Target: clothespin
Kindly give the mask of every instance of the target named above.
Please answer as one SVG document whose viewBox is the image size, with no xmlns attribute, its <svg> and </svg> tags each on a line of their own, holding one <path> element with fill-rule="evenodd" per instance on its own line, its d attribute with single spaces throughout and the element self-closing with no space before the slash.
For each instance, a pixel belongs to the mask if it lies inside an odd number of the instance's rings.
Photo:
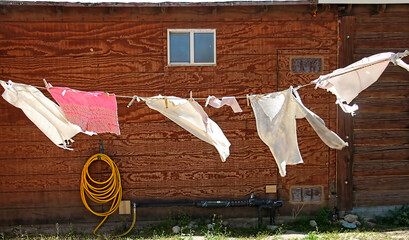
<svg viewBox="0 0 409 240">
<path fill-rule="evenodd" d="M 194 100 L 192 96 L 192 91 L 190 91 L 190 96 L 189 101 L 193 101 Z"/>
<path fill-rule="evenodd" d="M 128 108 L 132 105 L 135 100 L 138 100 L 136 101 L 140 102 L 140 98 L 138 96 L 134 95 L 131 100 L 127 106 Z"/>
<path fill-rule="evenodd" d="M 249 94 L 246 94 L 246 98 L 247 106 L 250 106 L 249 99 Z"/>
<path fill-rule="evenodd" d="M 168 101 L 166 97 L 164 98 L 165 102 L 165 107 L 168 108 Z"/>
<path fill-rule="evenodd" d="M 47 81 L 45 80 L 47 79 L 43 79 L 44 85 L 45 83 L 45 87 L 48 91 L 49 89 L 49 85 Z"/>
</svg>

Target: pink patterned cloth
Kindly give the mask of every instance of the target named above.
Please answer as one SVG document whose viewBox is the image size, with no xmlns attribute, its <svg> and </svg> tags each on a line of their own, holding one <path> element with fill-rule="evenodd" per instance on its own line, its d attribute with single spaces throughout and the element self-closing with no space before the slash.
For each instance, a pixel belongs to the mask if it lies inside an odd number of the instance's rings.
<svg viewBox="0 0 409 240">
<path fill-rule="evenodd" d="M 118 122 L 117 105 L 115 94 L 110 94 L 102 92 L 85 92 L 63 87 L 50 87 L 49 91 L 54 99 L 57 101 L 67 118 L 70 122 L 79 126 L 84 131 L 99 133 L 103 133 L 108 132 L 120 135 L 120 131 Z"/>
</svg>

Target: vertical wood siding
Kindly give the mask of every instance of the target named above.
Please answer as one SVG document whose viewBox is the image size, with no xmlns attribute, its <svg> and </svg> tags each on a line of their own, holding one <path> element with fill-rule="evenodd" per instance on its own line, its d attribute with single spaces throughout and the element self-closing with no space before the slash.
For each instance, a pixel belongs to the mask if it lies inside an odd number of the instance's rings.
<svg viewBox="0 0 409 240">
<path fill-rule="evenodd" d="M 311 8 L 302 6 L 247 7 L 147 8 L 69 8 L 12 6 L 2 8 L 0 15 L 0 79 L 41 86 L 43 77 L 55 86 L 63 86 L 86 91 L 105 91 L 122 95 L 154 96 L 159 94 L 187 97 L 192 90 L 194 97 L 231 96 L 271 92 L 306 83 L 316 78 L 320 74 L 291 74 L 289 64 L 291 56 L 319 56 L 323 58 L 323 72 L 328 73 L 337 67 L 337 17 L 332 11 L 324 11 L 313 18 Z M 150 109 L 143 103 L 134 103 L 131 108 L 126 108 L 129 99 L 118 98 L 118 111 L 121 135 L 103 134 L 91 137 L 81 134 L 75 136 L 74 151 L 61 150 L 50 142 L 20 111 L 0 98 L 0 164 L 0 225 L 66 222 L 98 222 L 97 218 L 87 211 L 80 200 L 79 185 L 82 168 L 88 158 L 99 151 L 99 141 L 103 140 L 105 152 L 117 163 L 122 175 L 124 198 L 134 201 L 189 201 L 209 199 L 247 199 L 252 192 L 258 198 L 277 197 L 285 201 L 283 213 L 290 213 L 294 206 L 288 203 L 290 186 L 295 185 L 318 185 L 323 187 L 323 202 L 313 207 L 325 205 L 329 190 L 329 183 L 335 181 L 335 153 L 320 140 L 306 121 L 298 121 L 299 145 L 305 164 L 288 167 L 288 177 L 279 177 L 275 162 L 267 146 L 258 138 L 254 116 L 245 99 L 239 100 L 244 113 L 235 114 L 228 108 L 217 109 L 205 108 L 208 115 L 219 124 L 232 144 L 230 157 L 223 164 L 212 146 L 196 138 L 157 112 Z M 214 28 L 217 32 L 217 67 L 167 67 L 167 28 Z M 334 100 L 326 91 L 315 90 L 311 87 L 299 90 L 305 105 L 322 117 L 335 132 L 336 118 Z M 266 184 L 278 184 L 278 194 L 265 194 Z M 92 171 L 103 176 L 107 169 L 97 164 Z M 155 218 L 153 213 L 137 219 Z M 389 102 L 391 108 L 398 98 L 394 97 Z M 362 109 L 372 109 L 361 102 Z M 241 211 L 233 211 L 231 215 L 238 215 Z"/>
</svg>

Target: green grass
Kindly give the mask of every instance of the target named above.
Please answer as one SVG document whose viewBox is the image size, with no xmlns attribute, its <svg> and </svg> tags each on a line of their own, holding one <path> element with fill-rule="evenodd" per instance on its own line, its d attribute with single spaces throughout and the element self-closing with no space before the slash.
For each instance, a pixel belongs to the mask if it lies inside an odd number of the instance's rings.
<svg viewBox="0 0 409 240">
<path fill-rule="evenodd" d="M 130 234 L 122 239 L 164 239 L 168 240 L 189 239 L 193 240 L 194 236 L 201 236 L 206 239 L 213 240 L 236 239 L 240 240 L 255 239 L 282 239 L 285 232 L 289 230 L 304 234 L 300 239 L 304 240 L 339 239 L 392 239 L 391 234 L 384 231 L 390 226 L 403 228 L 408 226 L 408 217 L 409 208 L 406 206 L 391 212 L 390 216 L 379 219 L 379 223 L 375 229 L 364 224 L 357 230 L 347 230 L 337 223 L 332 223 L 329 221 L 331 212 L 327 209 L 322 209 L 314 216 L 303 216 L 298 218 L 292 222 L 280 225 L 276 230 L 269 230 L 266 225 L 250 227 L 231 227 L 221 216 L 213 215 L 206 219 L 194 219 L 190 216 L 185 214 L 170 217 L 165 221 L 138 230 L 134 229 Z M 84 233 L 76 230 L 74 226 L 70 226 L 67 232 L 60 234 L 60 227 L 57 223 L 55 226 L 55 235 L 33 234 L 25 233 L 22 227 L 15 227 L 12 232 L 4 233 L 0 233 L 0 239 L 27 239 L 50 240 L 99 239 L 112 239 L 114 235 L 124 232 L 128 227 L 124 224 L 120 226 L 110 235 L 106 235 L 100 238 L 95 237 L 90 233 Z M 177 225 L 182 229 L 179 233 L 173 233 L 172 228 Z M 313 219 L 319 224 L 315 227 L 310 226 L 309 220 Z M 409 239 L 409 231 L 403 236 L 399 239 Z"/>
</svg>

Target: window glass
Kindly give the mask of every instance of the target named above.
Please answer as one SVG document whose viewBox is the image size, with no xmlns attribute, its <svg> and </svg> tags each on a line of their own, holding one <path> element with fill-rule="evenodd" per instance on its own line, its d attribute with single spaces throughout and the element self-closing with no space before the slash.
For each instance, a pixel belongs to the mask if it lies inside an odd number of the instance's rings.
<svg viewBox="0 0 409 240">
<path fill-rule="evenodd" d="M 189 63 L 190 61 L 190 34 L 188 33 L 170 33 L 170 62 L 173 63 Z"/>
<path fill-rule="evenodd" d="M 214 62 L 214 34 L 212 33 L 194 33 L 194 62 L 197 63 L 210 63 Z"/>
</svg>

